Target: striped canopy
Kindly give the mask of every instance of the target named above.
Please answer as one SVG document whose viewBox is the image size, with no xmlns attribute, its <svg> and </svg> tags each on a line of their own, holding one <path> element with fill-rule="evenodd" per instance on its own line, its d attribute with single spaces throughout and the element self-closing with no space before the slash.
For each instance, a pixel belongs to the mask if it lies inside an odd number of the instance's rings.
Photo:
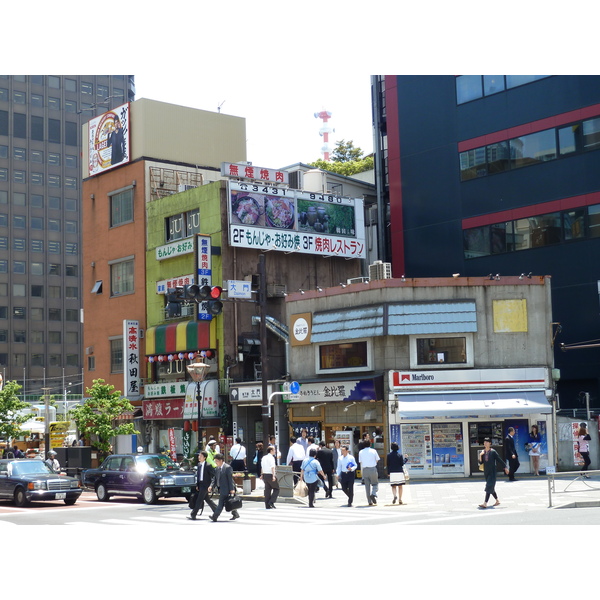
<svg viewBox="0 0 600 600">
<path fill-rule="evenodd" d="M 210 347 L 209 321 L 187 321 L 163 325 L 147 328 L 145 337 L 146 351 L 146 356 L 169 353 L 193 351 Z"/>
</svg>

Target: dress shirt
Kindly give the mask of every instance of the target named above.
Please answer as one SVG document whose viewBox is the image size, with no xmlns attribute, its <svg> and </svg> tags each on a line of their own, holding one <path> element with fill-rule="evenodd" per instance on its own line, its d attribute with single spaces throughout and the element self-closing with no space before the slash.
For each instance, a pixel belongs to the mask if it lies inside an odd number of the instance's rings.
<svg viewBox="0 0 600 600">
<path fill-rule="evenodd" d="M 314 449 L 316 451 L 320 450 L 319 449 L 319 447 L 317 444 L 313 443 L 314 444 L 311 444 L 307 447 L 305 456 L 307 457 L 310 455 L 310 451 Z"/>
<path fill-rule="evenodd" d="M 232 460 L 242 460 L 246 458 L 246 448 L 240 444 L 236 444 L 231 447 L 229 454 Z"/>
<path fill-rule="evenodd" d="M 291 445 L 288 453 L 287 460 L 288 465 L 292 461 L 301 461 L 306 457 L 306 453 L 304 447 L 297 441 Z"/>
<path fill-rule="evenodd" d="M 362 468 L 376 467 L 379 460 L 379 456 L 377 452 L 373 448 L 369 447 L 367 448 L 363 448 L 359 453 L 359 461 Z"/>
<path fill-rule="evenodd" d="M 336 472 L 339 478 L 342 472 L 348 472 L 348 464 L 353 465 L 349 471 L 355 471 L 357 468 L 356 460 L 354 458 L 350 453 L 345 456 L 340 455 L 338 459 L 337 468 Z"/>
<path fill-rule="evenodd" d="M 297 439 L 297 443 L 299 443 L 304 449 L 306 454 L 306 452 L 309 444 L 307 438 L 300 437 L 298 438 Z"/>
<path fill-rule="evenodd" d="M 276 466 L 275 459 L 274 457 L 270 452 L 262 457 L 261 464 L 261 469 L 263 474 L 271 474 L 275 476 L 274 470 Z"/>
</svg>

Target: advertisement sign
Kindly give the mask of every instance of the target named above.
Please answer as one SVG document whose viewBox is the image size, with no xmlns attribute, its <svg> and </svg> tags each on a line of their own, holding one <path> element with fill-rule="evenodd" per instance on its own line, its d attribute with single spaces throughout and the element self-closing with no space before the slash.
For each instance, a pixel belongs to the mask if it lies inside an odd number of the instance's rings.
<svg viewBox="0 0 600 600">
<path fill-rule="evenodd" d="M 210 419 L 219 418 L 219 407 L 218 382 L 215 378 L 200 382 L 200 395 L 202 399 L 202 409 L 201 418 L 206 419 Z M 188 382 L 185 398 L 183 417 L 185 419 L 194 420 L 198 420 L 198 403 L 196 399 L 197 389 L 197 384 L 194 382 Z"/>
<path fill-rule="evenodd" d="M 364 380 L 354 380 L 333 382 L 327 381 L 316 383 L 300 383 L 298 394 L 291 393 L 282 397 L 284 403 L 310 403 L 318 401 L 368 401 L 377 400 L 376 383 L 374 379 L 366 379 Z"/>
<path fill-rule="evenodd" d="M 243 182 L 228 182 L 229 243 L 233 246 L 249 248 L 330 256 L 342 256 L 346 258 L 366 258 L 363 199 L 352 198 Z"/>
<path fill-rule="evenodd" d="M 410 471 L 411 475 L 418 475 L 422 473 L 429 475 L 432 470 L 432 446 L 430 424 L 401 424 L 401 442 L 400 449 L 406 461 L 406 464 Z"/>
<path fill-rule="evenodd" d="M 139 321 L 127 320 L 123 320 L 123 355 L 125 364 L 124 369 L 124 388 L 126 397 L 133 398 L 140 396 L 141 375 L 140 368 L 140 334 Z"/>
<path fill-rule="evenodd" d="M 224 177 L 238 178 L 243 179 L 258 180 L 262 182 L 268 182 L 288 184 L 289 180 L 289 176 L 288 172 L 240 163 L 235 163 L 221 162 L 221 175 Z"/>
<path fill-rule="evenodd" d="M 169 428 L 168 430 L 169 448 L 170 452 L 170 456 L 174 462 L 177 460 L 176 445 L 175 436 L 175 432 L 173 428 Z"/>
<path fill-rule="evenodd" d="M 70 425 L 70 421 L 62 421 L 58 422 L 49 422 L 50 448 L 58 448 L 63 447 L 69 430 Z"/>
<path fill-rule="evenodd" d="M 184 402 L 183 398 L 175 398 L 171 399 L 164 399 L 144 400 L 142 406 L 144 420 L 177 419 L 183 419 L 183 414 Z"/>
<path fill-rule="evenodd" d="M 433 446 L 433 473 L 437 475 L 445 475 L 459 473 L 464 474 L 464 447 L 462 431 L 462 427 L 460 423 L 436 423 L 432 424 Z"/>
<path fill-rule="evenodd" d="M 406 389 L 427 389 L 427 390 L 458 387 L 462 389 L 511 388 L 536 387 L 537 388 L 548 387 L 548 370 L 544 368 L 517 368 L 513 369 L 492 369 L 417 371 L 389 371 L 389 384 L 391 389 L 399 390 Z"/>
<path fill-rule="evenodd" d="M 190 274 L 159 281 L 156 282 L 156 294 L 166 294 L 169 289 L 174 289 L 178 287 L 182 287 L 185 285 L 193 285 L 195 282 L 195 278 L 194 274 Z"/>
<path fill-rule="evenodd" d="M 88 121 L 88 135 L 89 153 L 88 176 L 92 176 L 129 162 L 130 158 L 130 119 L 129 102 Z"/>
<path fill-rule="evenodd" d="M 199 233 L 196 237 L 197 241 L 197 273 L 196 278 L 199 286 L 212 286 L 212 268 L 211 237 L 208 235 L 201 235 Z M 208 312 L 206 301 L 198 303 L 198 320 L 212 320 L 212 315 Z"/>
</svg>

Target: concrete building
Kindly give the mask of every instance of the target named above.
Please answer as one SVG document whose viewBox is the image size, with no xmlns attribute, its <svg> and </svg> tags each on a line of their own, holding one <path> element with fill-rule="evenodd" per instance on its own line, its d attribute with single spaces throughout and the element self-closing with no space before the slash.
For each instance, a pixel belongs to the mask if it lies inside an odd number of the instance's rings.
<svg viewBox="0 0 600 600">
<path fill-rule="evenodd" d="M 483 447 L 483 437 L 490 437 L 500 453 L 508 426 L 516 427 L 521 472 L 529 472 L 529 459 L 524 446 L 532 424 L 538 425 L 543 436 L 546 464 L 554 464 L 554 394 L 550 279 L 546 277 L 492 279 L 454 277 L 425 279 L 391 278 L 331 287 L 321 293 L 291 294 L 285 299 L 290 332 L 292 378 L 300 383 L 300 392 L 285 399 L 291 427 L 308 427 L 317 437 L 329 441 L 337 436 L 356 450 L 364 434 L 368 434 L 382 458 L 390 451 L 390 442 L 397 441 L 415 477 L 469 476 L 477 474 L 476 455 Z"/>
<path fill-rule="evenodd" d="M 17 380 L 23 387 L 22 393 L 28 400 L 37 400 L 46 386 L 50 395 L 82 395 L 82 329 L 80 318 L 82 303 L 81 154 L 80 125 L 93 117 L 134 98 L 135 91 L 133 75 L 0 75 L 0 366 L 4 379 Z"/>
</svg>

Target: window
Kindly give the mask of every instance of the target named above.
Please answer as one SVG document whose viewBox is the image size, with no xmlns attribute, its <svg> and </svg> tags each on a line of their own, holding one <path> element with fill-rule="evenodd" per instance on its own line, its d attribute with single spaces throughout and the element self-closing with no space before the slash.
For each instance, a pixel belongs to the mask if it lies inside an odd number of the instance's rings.
<svg viewBox="0 0 600 600">
<path fill-rule="evenodd" d="M 61 309 L 57 308 L 49 308 L 48 313 L 48 317 L 50 321 L 61 321 L 62 319 Z"/>
<path fill-rule="evenodd" d="M 61 208 L 61 197 L 51 196 L 49 198 L 49 202 L 48 204 L 50 209 L 60 210 Z"/>
<path fill-rule="evenodd" d="M 65 90 L 71 92 L 77 92 L 77 81 L 72 79 L 66 78 L 65 78 L 64 82 Z"/>
<path fill-rule="evenodd" d="M 96 294 L 101 294 L 102 292 L 102 287 L 103 281 L 101 280 L 97 280 L 94 285 L 91 291 L 91 293 Z"/>
<path fill-rule="evenodd" d="M 36 297 L 43 298 L 44 296 L 44 286 L 40 285 L 31 285 L 31 295 L 32 297 Z"/>
<path fill-rule="evenodd" d="M 111 273 L 111 296 L 116 296 L 131 293 L 134 291 L 134 260 L 124 260 L 110 265 Z"/>
<path fill-rule="evenodd" d="M 77 309 L 66 309 L 65 312 L 65 320 L 71 322 L 79 322 L 79 310 Z"/>
<path fill-rule="evenodd" d="M 0 330 L 0 343 L 4 343 L 8 342 L 8 330 Z"/>
<path fill-rule="evenodd" d="M 44 355 L 42 354 L 36 353 L 32 353 L 31 356 L 31 366 L 44 366 Z"/>
<path fill-rule="evenodd" d="M 27 151 L 25 148 L 15 147 L 13 149 L 13 156 L 14 160 L 21 161 L 26 161 L 27 159 Z"/>
<path fill-rule="evenodd" d="M 15 91 L 17 90 L 13 91 L 13 102 L 17 104 L 26 104 L 26 93 L 21 91 Z"/>
<path fill-rule="evenodd" d="M 1 236 L 0 239 L 0 250 L 7 250 L 8 248 L 8 237 L 4 236 Z"/>
<path fill-rule="evenodd" d="M 61 162 L 61 155 L 58 153 L 49 152 L 51 153 L 48 153 L 48 164 L 54 166 L 60 166 Z"/>
<path fill-rule="evenodd" d="M 48 339 L 49 343 L 56 344 L 60 344 L 62 339 L 61 332 L 59 331 L 49 331 L 48 334 Z"/>
<path fill-rule="evenodd" d="M 133 221 L 133 187 L 122 192 L 110 195 L 111 213 L 111 226 L 115 226 Z"/>
<path fill-rule="evenodd" d="M 166 220 L 166 229 L 167 233 L 166 238 L 167 242 L 185 238 L 200 232 L 199 217 L 199 210 L 196 209 L 191 211 L 170 216 Z"/>
<path fill-rule="evenodd" d="M 67 331 L 65 334 L 65 342 L 68 344 L 78 344 L 79 342 L 79 335 L 77 331 Z"/>
<path fill-rule="evenodd" d="M 48 141 L 55 143 L 61 143 L 61 133 L 60 120 L 54 119 L 48 119 Z"/>
<path fill-rule="evenodd" d="M 51 263 L 49 265 L 48 274 L 51 275 L 61 275 L 61 264 Z"/>
<path fill-rule="evenodd" d="M 13 113 L 13 136 L 17 138 L 27 138 L 26 116 L 25 114 Z"/>
<path fill-rule="evenodd" d="M 459 155 L 461 175 L 461 181 L 464 181 L 479 177 L 486 176 L 487 172 L 486 155 L 485 148 L 479 148 L 463 152 Z"/>
<path fill-rule="evenodd" d="M 13 354 L 13 366 L 23 368 L 27 365 L 25 361 L 26 355 L 22 353 L 17 353 Z"/>
<path fill-rule="evenodd" d="M 67 366 L 76 367 L 80 366 L 79 365 L 79 356 L 76 354 L 67 354 L 66 357 L 66 362 Z"/>
<path fill-rule="evenodd" d="M 32 172 L 31 175 L 31 184 L 34 185 L 44 185 L 44 174 L 42 173 L 36 172 Z"/>
<path fill-rule="evenodd" d="M 583 122 L 583 147 L 587 150 L 595 149 L 600 147 L 600 118 L 596 118 Z"/>
<path fill-rule="evenodd" d="M 548 77 L 547 75 L 506 75 L 506 85 L 507 89 L 527 84 Z"/>
<path fill-rule="evenodd" d="M 13 250 L 18 251 L 25 251 L 26 247 L 26 239 L 22 238 L 13 238 Z"/>
<path fill-rule="evenodd" d="M 76 190 L 77 188 L 77 179 L 73 177 L 66 176 L 65 179 L 65 189 L 72 189 Z"/>
<path fill-rule="evenodd" d="M 426 338 L 414 336 L 409 336 L 410 359 L 410 369 L 426 367 L 442 369 L 456 367 L 464 368 L 465 366 L 473 367 L 473 339 L 472 334 L 459 334 L 436 338 Z"/>
<path fill-rule="evenodd" d="M 52 110 L 60 110 L 61 108 L 61 102 L 59 98 L 49 97 L 48 100 L 48 108 Z"/>
<path fill-rule="evenodd" d="M 8 192 L 4 190 L 0 190 L 0 204 L 8 204 Z"/>
<path fill-rule="evenodd" d="M 7 180 L 8 182 L 8 169 L 4 168 L 0 168 L 0 181 L 6 182 Z"/>
<path fill-rule="evenodd" d="M 6 111 L 0 110 L 0 135 L 4 135 L 7 136 L 9 135 L 8 118 L 8 111 Z"/>
<path fill-rule="evenodd" d="M 30 81 L 32 84 L 39 85 L 44 85 L 44 76 L 42 75 L 31 75 L 30 77 Z"/>
<path fill-rule="evenodd" d="M 110 339 L 111 363 L 111 373 L 122 373 L 124 368 L 123 357 L 123 341 L 122 337 L 117 339 Z"/>
<path fill-rule="evenodd" d="M 502 75 L 484 75 L 483 77 L 484 95 L 488 96 L 499 92 L 504 91 L 505 87 L 504 76 Z"/>
<path fill-rule="evenodd" d="M 44 271 L 44 263 L 40 262 L 31 262 L 31 274 L 34 275 L 43 275 Z"/>
<path fill-rule="evenodd" d="M 577 151 L 581 148 L 581 142 L 582 124 L 577 124 L 565 127 L 559 128 L 558 131 L 559 151 L 561 156 L 567 155 Z"/>
<path fill-rule="evenodd" d="M 22 215 L 14 215 L 13 218 L 13 227 L 17 229 L 25 229 L 26 227 L 26 217 Z"/>
<path fill-rule="evenodd" d="M 563 224 L 563 239 L 566 241 L 577 239 L 585 237 L 585 209 L 581 208 L 579 209 L 562 212 Z"/>
<path fill-rule="evenodd" d="M 13 341 L 17 343 L 26 343 L 26 331 L 24 330 L 13 330 Z"/>
<path fill-rule="evenodd" d="M 7 296 L 8 294 L 8 284 L 6 283 L 0 283 L 0 296 Z"/>
<path fill-rule="evenodd" d="M 8 319 L 8 307 L 4 306 L 0 306 L 0 319 Z"/>
<path fill-rule="evenodd" d="M 64 296 L 68 299 L 77 299 L 78 297 L 78 288 L 76 287 L 70 286 L 66 286 L 65 291 L 66 296 Z"/>
<path fill-rule="evenodd" d="M 44 141 L 44 121 L 43 117 L 31 115 L 30 121 L 31 127 L 30 134 L 31 140 L 38 141 Z"/>
<path fill-rule="evenodd" d="M 81 94 L 86 95 L 93 95 L 93 84 L 89 82 L 85 82 L 81 81 L 80 88 Z"/>
<path fill-rule="evenodd" d="M 40 150 L 31 150 L 31 162 L 42 164 L 44 163 L 44 152 Z"/>
<path fill-rule="evenodd" d="M 3 102 L 8 102 L 9 98 L 9 90 L 5 88 L 0 88 L 0 101 Z"/>
<path fill-rule="evenodd" d="M 13 273 L 16 274 L 25 274 L 26 272 L 26 262 L 24 261 L 19 261 L 15 260 L 14 262 L 13 260 Z"/>
<path fill-rule="evenodd" d="M 44 331 L 36 330 L 35 331 L 31 331 L 30 335 L 30 339 L 31 343 L 38 344 L 43 344 L 44 342 Z"/>
<path fill-rule="evenodd" d="M 71 233 L 76 234 L 78 231 L 78 223 L 75 221 L 65 221 L 65 232 L 67 233 Z"/>
<path fill-rule="evenodd" d="M 0 158 L 8 158 L 8 146 L 4 145 L 0 145 Z"/>
<path fill-rule="evenodd" d="M 456 85 L 457 103 L 460 104 L 479 98 L 483 97 L 482 80 L 481 75 L 464 75 L 462 76 L 456 77 Z"/>
<path fill-rule="evenodd" d="M 44 315 L 43 308 L 39 308 L 34 307 L 30 308 L 30 315 L 31 313 L 30 319 L 33 321 L 40 321 L 44 320 Z"/>
<path fill-rule="evenodd" d="M 60 78 L 56 76 L 53 76 L 49 75 L 47 80 L 48 86 L 49 88 L 56 89 L 60 89 Z"/>
<path fill-rule="evenodd" d="M 4 213 L 0 213 L 0 227 L 8 227 L 8 214 Z"/>
<path fill-rule="evenodd" d="M 77 168 L 77 157 L 73 155 L 66 155 L 65 158 L 65 166 L 71 168 Z"/>
<path fill-rule="evenodd" d="M 25 206 L 26 204 L 26 197 L 25 193 L 19 192 L 13 192 L 13 205 L 18 206 Z"/>
<path fill-rule="evenodd" d="M 95 357 L 93 356 L 88 356 L 88 371 L 95 371 Z M 1 354 L 0 356 L 1 358 Z"/>
<path fill-rule="evenodd" d="M 51 253 L 57 254 L 61 254 L 62 250 L 61 249 L 61 242 L 57 241 L 48 241 L 48 252 Z"/>
<path fill-rule="evenodd" d="M 77 124 L 73 122 L 68 122 L 68 120 L 65 124 L 65 144 L 72 146 L 77 146 L 78 142 L 77 128 Z"/>
<path fill-rule="evenodd" d="M 76 243 L 70 242 L 66 242 L 65 245 L 65 254 L 70 255 L 77 255 L 78 253 L 78 244 Z"/>
<path fill-rule="evenodd" d="M 58 188 L 62 187 L 61 186 L 61 179 L 60 175 L 48 175 L 48 183 L 49 187 Z"/>
<path fill-rule="evenodd" d="M 97 97 L 99 101 L 104 101 L 109 95 L 109 90 L 108 86 L 102 85 L 98 84 L 100 85 L 97 85 Z"/>
<path fill-rule="evenodd" d="M 51 298 L 61 298 L 61 287 L 59 286 L 54 286 L 50 285 L 52 286 L 48 286 L 48 297 Z"/>
<path fill-rule="evenodd" d="M 367 340 L 342 343 L 322 345 L 319 346 L 317 372 L 363 371 L 372 368 L 370 365 L 370 344 Z"/>
<path fill-rule="evenodd" d="M 51 366 L 60 366 L 62 362 L 62 358 L 60 354 L 49 354 L 48 361 L 48 365 Z"/>
<path fill-rule="evenodd" d="M 553 129 L 535 133 L 510 140 L 511 168 L 517 168 L 551 160 L 557 157 L 555 133 Z"/>
<path fill-rule="evenodd" d="M 42 240 L 35 239 L 31 239 L 30 244 L 31 242 L 31 251 L 34 252 L 39 253 L 43 253 L 44 251 L 44 241 Z"/>
<path fill-rule="evenodd" d="M 31 97 L 30 102 L 32 106 L 41 107 L 45 106 L 44 105 L 44 96 L 40 94 L 31 94 Z"/>
<path fill-rule="evenodd" d="M 77 199 L 65 198 L 64 203 L 65 207 L 65 211 L 70 212 L 76 212 L 77 210 Z"/>
<path fill-rule="evenodd" d="M 14 320 L 15 319 L 22 319 L 22 320 L 26 319 L 26 312 L 27 312 L 25 307 L 13 307 L 13 312 L 12 312 Z"/>
<path fill-rule="evenodd" d="M 66 265 L 65 268 L 65 275 L 68 276 L 73 276 L 77 277 L 78 275 L 78 265 Z"/>
<path fill-rule="evenodd" d="M 26 171 L 22 170 L 14 170 L 13 173 L 13 182 L 16 183 L 26 183 Z"/>
<path fill-rule="evenodd" d="M 26 293 L 26 288 L 25 284 L 13 284 L 13 296 L 18 297 L 25 297 Z"/>
<path fill-rule="evenodd" d="M 56 219 L 48 219 L 48 231 L 52 231 L 59 232 L 61 231 L 61 224 L 60 220 Z"/>
<path fill-rule="evenodd" d="M 65 111 L 69 113 L 77 113 L 77 101 L 65 100 Z"/>
<path fill-rule="evenodd" d="M 3 259 L 1 260 L 0 261 L 0 273 L 7 273 L 8 271 L 8 261 L 4 259 Z"/>
<path fill-rule="evenodd" d="M 30 199 L 30 203 L 32 207 L 39 208 L 43 208 L 44 204 L 43 199 L 43 195 L 37 194 L 32 194 Z"/>
</svg>

